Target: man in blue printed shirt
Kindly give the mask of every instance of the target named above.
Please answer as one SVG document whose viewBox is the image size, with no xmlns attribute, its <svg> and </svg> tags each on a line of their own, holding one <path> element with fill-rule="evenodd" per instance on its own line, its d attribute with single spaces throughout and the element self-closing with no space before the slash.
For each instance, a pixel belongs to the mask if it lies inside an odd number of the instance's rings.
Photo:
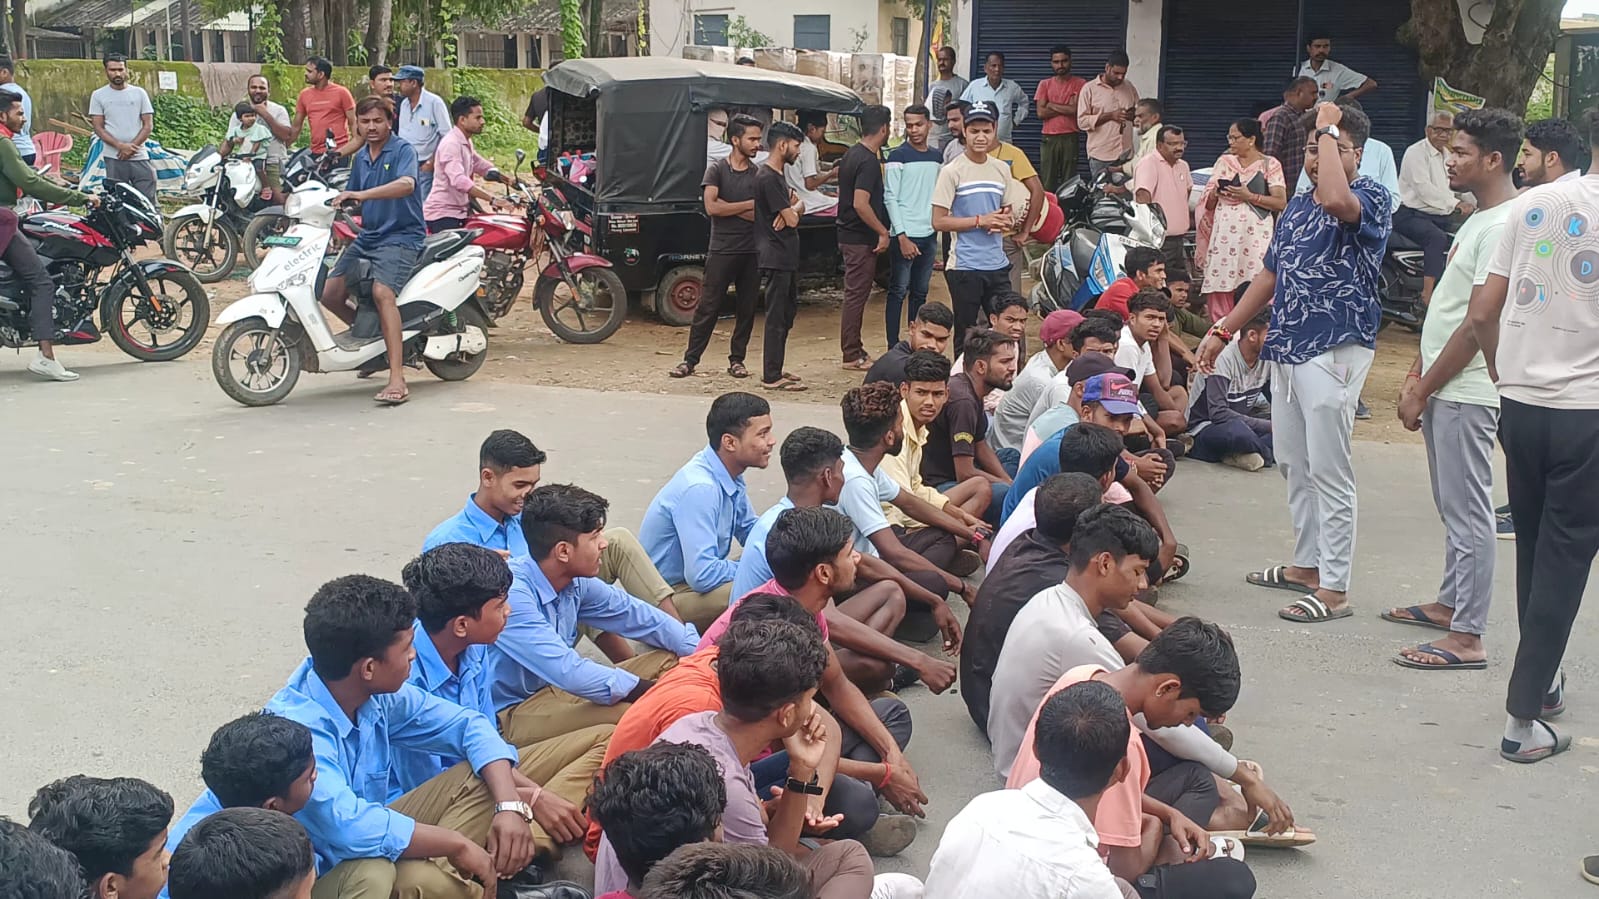
<svg viewBox="0 0 1599 899">
<path fill-rule="evenodd" d="M 770 407 L 765 399 L 745 392 L 729 392 L 712 402 L 706 425 L 709 444 L 686 463 L 657 494 L 646 511 L 639 536 L 657 570 L 676 591 L 675 602 L 685 619 L 704 630 L 729 606 L 738 563 L 730 557 L 734 538 L 743 545 L 755 520 L 743 475 L 750 468 L 766 469 L 775 443 Z"/>
<path fill-rule="evenodd" d="M 1223 345 L 1271 303 L 1272 321 L 1261 358 L 1271 364 L 1272 425 L 1277 460 L 1288 485 L 1289 505 L 1296 537 L 1292 562 L 1247 575 L 1249 583 L 1305 594 L 1278 614 L 1290 621 L 1318 623 L 1351 616 L 1347 595 L 1355 545 L 1356 489 L 1350 446 L 1356 403 L 1372 361 L 1380 315 L 1378 276 L 1391 226 L 1392 198 L 1388 189 L 1358 172 L 1371 123 L 1362 112 L 1337 103 L 1316 106 L 1313 133 L 1305 149 L 1305 168 L 1316 188 L 1293 196 L 1281 217 L 1263 267 L 1230 314 L 1213 326 L 1198 352 L 1202 370 L 1209 372 Z"/>
<path fill-rule="evenodd" d="M 507 595 L 513 580 L 505 561 L 492 551 L 465 543 L 447 543 L 426 552 L 406 565 L 401 578 L 419 606 L 410 683 L 430 694 L 478 712 L 493 720 L 496 715 L 486 661 L 488 650 L 504 630 L 509 614 Z M 519 747 L 518 785 L 530 789 L 536 851 L 552 857 L 558 844 L 569 843 L 583 836 L 587 821 L 578 809 L 601 765 L 614 726 L 606 723 Z M 461 761 L 456 755 L 397 749 L 394 764 L 402 789 L 413 789 Z"/>
<path fill-rule="evenodd" d="M 679 656 L 691 654 L 699 641 L 698 630 L 596 578 L 605 543 L 604 528 L 608 502 L 593 493 L 571 485 L 545 485 L 528 495 L 520 521 L 530 554 L 511 559 L 510 617 L 487 656 L 491 701 L 498 711 L 501 733 L 515 745 L 526 746 L 598 725 L 615 724 L 627 710 Z M 584 658 L 575 649 L 581 623 L 658 648 L 613 667 Z"/>
<path fill-rule="evenodd" d="M 318 775 L 307 804 L 295 815 L 309 835 L 317 856 L 316 899 L 340 896 L 410 894 L 469 899 L 484 895 L 500 878 L 520 874 L 534 857 L 530 795 L 517 781 L 517 752 L 496 734 L 492 719 L 426 693 L 410 684 L 416 602 L 402 586 L 364 575 L 349 575 L 323 584 L 305 607 L 304 636 L 310 655 L 266 705 L 266 711 L 300 722 L 311 730 Z M 394 763 L 397 748 L 444 754 L 468 760 L 410 791 L 402 791 Z"/>
</svg>

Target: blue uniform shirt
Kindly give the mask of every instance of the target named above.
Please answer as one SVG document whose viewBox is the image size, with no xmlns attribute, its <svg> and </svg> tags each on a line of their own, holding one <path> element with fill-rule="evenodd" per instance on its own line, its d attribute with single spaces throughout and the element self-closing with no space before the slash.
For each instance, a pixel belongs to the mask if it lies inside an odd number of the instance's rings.
<svg viewBox="0 0 1599 899">
<path fill-rule="evenodd" d="M 486 662 L 488 647 L 483 645 L 469 645 L 458 660 L 457 670 L 452 673 L 419 620 L 414 625 L 416 653 L 408 683 L 435 697 L 480 713 L 494 722 L 496 711 L 490 698 L 489 681 Z M 396 748 L 394 752 L 394 766 L 401 793 L 413 789 L 462 760 L 458 754 Z"/>
<path fill-rule="evenodd" d="M 519 556 L 509 562 L 514 580 L 508 595 L 510 614 L 506 628 L 486 654 L 493 707 L 500 710 L 526 699 L 546 686 L 553 686 L 600 705 L 613 705 L 623 700 L 637 685 L 640 678 L 627 671 L 586 659 L 575 651 L 580 622 L 684 656 L 693 653 L 700 637 L 694 625 L 681 623 L 648 603 L 596 578 L 576 578 L 558 593 L 531 556 Z"/>
<path fill-rule="evenodd" d="M 412 841 L 415 820 L 386 807 L 404 792 L 395 771 L 396 748 L 468 758 L 476 772 L 496 760 L 518 761 L 518 753 L 501 738 L 492 719 L 430 695 L 407 682 L 396 693 L 374 696 L 359 708 L 354 723 L 345 714 L 307 658 L 266 705 L 266 711 L 300 722 L 311 729 L 318 776 L 308 805 L 294 816 L 306 829 L 316 854 L 319 874 L 324 874 L 344 860 L 367 858 L 397 860 Z"/>
<path fill-rule="evenodd" d="M 355 241 L 363 250 L 389 245 L 420 249 L 427 235 L 422 209 L 422 198 L 416 190 L 409 195 L 398 199 L 368 200 L 362 203 L 362 230 Z M 347 187 L 350 191 L 365 191 L 386 185 L 402 177 L 419 178 L 417 152 L 404 140 L 391 134 L 375 160 L 371 158 L 369 146 L 363 146 L 355 152 Z"/>
<path fill-rule="evenodd" d="M 737 563 L 729 559 L 732 541 L 736 536 L 742 545 L 755 521 L 743 476 L 732 477 L 714 449 L 708 445 L 685 464 L 653 499 L 644 516 L 639 537 L 659 573 L 669 585 L 686 584 L 697 593 L 706 594 L 735 579 Z"/>
<path fill-rule="evenodd" d="M 1000 521 L 1002 525 L 1029 492 L 1060 471 L 1059 453 L 1064 434 L 1078 422 L 1074 419 L 1070 424 L 1056 431 L 1035 449 L 1018 471 L 1011 486 L 1002 509 Z M 1128 475 L 1129 467 L 1124 458 L 1118 457 L 1114 463 L 1115 480 L 1119 482 Z"/>
<path fill-rule="evenodd" d="M 479 546 L 493 550 L 509 552 L 512 556 L 527 555 L 529 551 L 518 517 L 512 516 L 501 522 L 496 520 L 475 503 L 475 494 L 469 498 L 462 511 L 440 523 L 426 537 L 423 546 L 425 552 L 445 543 L 460 542 Z"/>
<path fill-rule="evenodd" d="M 772 578 L 773 574 L 766 559 L 765 546 L 766 537 L 779 515 L 785 510 L 795 508 L 794 503 L 786 495 L 760 516 L 752 527 L 743 543 L 743 551 L 737 565 L 737 573 L 734 579 L 730 599 L 735 602 Z"/>
<path fill-rule="evenodd" d="M 168 827 L 168 837 L 165 848 L 169 854 L 174 852 L 188 831 L 207 817 L 224 808 L 212 791 L 206 789 L 180 818 Z M 168 887 L 164 884 L 158 899 L 169 899 Z"/>
</svg>

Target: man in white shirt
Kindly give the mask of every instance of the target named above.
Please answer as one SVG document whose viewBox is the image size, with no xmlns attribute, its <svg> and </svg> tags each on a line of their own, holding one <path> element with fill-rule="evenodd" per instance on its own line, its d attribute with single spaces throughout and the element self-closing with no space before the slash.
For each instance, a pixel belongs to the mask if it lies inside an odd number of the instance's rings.
<svg viewBox="0 0 1599 899">
<path fill-rule="evenodd" d="M 153 127 L 153 106 L 144 88 L 127 84 L 126 56 L 111 53 L 103 63 L 107 84 L 94 91 L 90 98 L 89 115 L 94 132 L 104 145 L 105 179 L 107 186 L 118 182 L 127 183 L 155 204 L 157 200 L 157 185 L 155 173 L 144 145 Z"/>
<path fill-rule="evenodd" d="M 1306 46 L 1308 59 L 1301 65 L 1296 74 L 1313 78 L 1317 81 L 1318 98 L 1320 102 L 1332 102 L 1340 98 L 1355 99 L 1376 89 L 1378 85 L 1375 80 L 1331 59 L 1331 39 L 1323 33 L 1312 32 Z"/>
<path fill-rule="evenodd" d="M 416 65 L 401 66 L 396 75 L 396 84 L 402 97 L 398 109 L 398 136 L 412 146 L 416 153 L 419 165 L 415 194 L 425 200 L 431 190 L 434 173 L 434 156 L 441 139 L 450 133 L 453 126 L 447 103 L 438 95 L 424 88 L 425 71 Z"/>
<path fill-rule="evenodd" d="M 1474 208 L 1450 189 L 1450 179 L 1446 168 L 1448 147 L 1454 132 L 1454 119 L 1452 113 L 1440 111 L 1434 113 L 1426 129 L 1426 136 L 1407 148 L 1403 156 L 1399 177 L 1400 206 L 1393 215 L 1393 230 L 1422 248 L 1424 254 L 1422 300 L 1423 306 L 1429 303 L 1436 284 L 1443 271 L 1454 225 L 1453 216 L 1468 216 Z"/>
<path fill-rule="evenodd" d="M 929 136 L 930 145 L 941 150 L 951 141 L 951 133 L 945 122 L 945 108 L 949 102 L 960 99 L 969 85 L 968 80 L 955 73 L 956 55 L 953 46 L 945 45 L 940 47 L 936 56 L 938 79 L 930 82 L 925 105 L 929 108 L 932 125 Z"/>
<path fill-rule="evenodd" d="M 1012 449 L 1020 453 L 1032 415 L 1033 408 L 1054 380 L 1076 356 L 1070 340 L 1071 331 L 1083 321 L 1083 315 L 1073 310 L 1056 310 L 1045 317 L 1040 329 L 1040 339 L 1045 347 L 1033 355 L 1013 380 L 1011 388 L 1004 392 L 995 411 L 989 438 L 996 450 Z"/>
<path fill-rule="evenodd" d="M 836 215 L 838 198 L 823 192 L 820 188 L 829 183 L 836 183 L 839 171 L 837 165 L 825 173 L 820 171 L 818 142 L 824 140 L 827 117 L 826 113 L 813 110 L 800 110 L 797 117 L 799 126 L 805 135 L 798 160 L 784 167 L 786 183 L 804 200 L 804 215 Z"/>
<path fill-rule="evenodd" d="M 1004 78 L 1005 56 L 1002 52 L 992 51 L 987 55 L 984 68 L 986 78 L 968 85 L 960 98 L 968 102 L 990 102 L 997 112 L 998 120 L 996 126 L 999 141 L 1010 142 L 1014 126 L 1026 120 L 1031 101 L 1026 93 L 1015 81 Z"/>
<path fill-rule="evenodd" d="M 21 130 L 15 132 L 11 138 L 25 164 L 33 166 L 36 160 L 36 151 L 31 135 L 33 120 L 33 105 L 30 94 L 14 81 L 14 63 L 9 56 L 0 55 L 0 89 L 15 93 L 21 97 L 24 119 L 24 124 Z"/>
</svg>

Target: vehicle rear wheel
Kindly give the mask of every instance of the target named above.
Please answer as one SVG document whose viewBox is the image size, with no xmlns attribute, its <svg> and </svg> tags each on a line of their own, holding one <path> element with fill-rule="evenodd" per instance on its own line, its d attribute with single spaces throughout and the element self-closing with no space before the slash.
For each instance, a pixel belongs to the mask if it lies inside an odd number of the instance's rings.
<svg viewBox="0 0 1599 899">
<path fill-rule="evenodd" d="M 563 341 L 575 344 L 592 344 L 602 342 L 617 331 L 625 321 L 628 305 L 628 295 L 618 275 L 609 268 L 593 267 L 573 274 L 572 279 L 577 289 L 574 296 L 573 286 L 558 278 L 540 278 L 535 289 L 535 302 L 547 327 Z"/>
<path fill-rule="evenodd" d="M 261 213 L 252 218 L 244 233 L 241 243 L 243 262 L 252 271 L 260 265 L 271 248 L 260 245 L 265 237 L 285 234 L 292 225 L 294 220 L 285 215 L 274 213 Z"/>
<path fill-rule="evenodd" d="M 245 406 L 264 406 L 277 403 L 286 397 L 296 384 L 303 362 L 299 344 L 288 337 L 282 329 L 274 329 L 261 317 L 253 317 L 229 324 L 213 346 L 212 359 L 213 376 L 228 397 Z"/>
<path fill-rule="evenodd" d="M 438 378 L 445 381 L 461 381 L 469 378 L 481 368 L 487 357 L 488 348 L 486 342 L 483 350 L 472 355 L 456 354 L 444 359 L 423 358 L 424 365 Z M 477 327 L 484 335 L 486 341 L 490 326 L 488 319 L 470 300 L 467 305 L 456 308 L 454 315 L 463 332 L 467 326 Z"/>
<path fill-rule="evenodd" d="M 703 293 L 704 267 L 697 265 L 686 265 L 673 268 L 664 275 L 656 290 L 656 311 L 662 321 L 672 326 L 685 327 L 692 323 Z"/>
<path fill-rule="evenodd" d="M 104 296 L 100 312 L 103 329 L 118 348 L 138 361 L 163 362 L 178 359 L 194 349 L 203 338 L 210 323 L 209 301 L 206 290 L 194 274 L 174 268 L 170 270 L 145 276 L 151 292 L 147 299 L 135 284 L 114 288 Z"/>
<path fill-rule="evenodd" d="M 224 222 L 218 221 L 208 227 L 206 222 L 197 215 L 186 215 L 169 221 L 163 232 L 162 245 L 164 255 L 187 266 L 202 283 L 213 283 L 226 279 L 235 269 L 240 242 L 239 236 Z"/>
</svg>

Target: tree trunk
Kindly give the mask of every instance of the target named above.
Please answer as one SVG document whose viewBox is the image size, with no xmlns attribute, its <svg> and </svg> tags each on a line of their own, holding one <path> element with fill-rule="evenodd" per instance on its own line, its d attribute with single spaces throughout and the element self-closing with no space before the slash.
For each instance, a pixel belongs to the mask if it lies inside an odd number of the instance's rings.
<svg viewBox="0 0 1599 899">
<path fill-rule="evenodd" d="M 26 0 L 11 0 L 11 19 L 10 44 L 15 58 L 23 58 L 28 56 L 26 10 Z M 0 11 L 0 18 L 4 18 L 3 11 Z"/>
<path fill-rule="evenodd" d="M 0 55 L 12 55 L 20 59 L 23 55 L 24 47 L 18 47 L 17 52 L 13 55 L 11 46 L 9 22 L 6 16 L 0 14 Z"/>
<path fill-rule="evenodd" d="M 1418 50 L 1422 75 L 1443 78 L 1450 86 L 1484 97 L 1487 105 L 1523 112 L 1559 33 L 1563 0 L 1496 0 L 1480 46 L 1466 41 L 1458 0 L 1411 0 L 1412 18 L 1399 29 L 1399 41 Z"/>
<path fill-rule="evenodd" d="M 393 0 L 371 0 L 368 13 L 368 21 L 365 44 L 368 54 L 368 64 L 384 64 L 387 60 L 388 45 L 392 26 Z"/>
<path fill-rule="evenodd" d="M 300 64 L 304 62 L 307 56 L 304 43 L 307 36 L 305 21 L 306 17 L 306 0 L 287 0 L 282 10 L 282 45 L 284 58 L 288 63 Z"/>
<path fill-rule="evenodd" d="M 347 16 L 348 10 L 344 0 L 328 0 L 327 21 L 328 43 L 329 50 L 328 57 L 336 66 L 345 66 L 349 64 L 348 47 L 348 38 L 350 23 Z"/>
<path fill-rule="evenodd" d="M 331 49 L 328 44 L 328 4 L 323 0 L 308 0 L 309 18 L 309 27 L 308 36 L 314 43 L 313 49 L 306 55 L 314 55 L 331 58 Z"/>
<path fill-rule="evenodd" d="M 591 58 L 607 56 L 606 37 L 604 31 L 604 13 L 603 0 L 587 0 L 587 24 L 586 28 L 587 42 L 587 56 Z"/>
<path fill-rule="evenodd" d="M 188 0 L 179 3 L 179 21 L 182 38 L 180 42 L 182 49 L 181 55 L 174 57 L 186 61 L 191 59 L 193 41 L 192 36 Z M 13 0 L 20 5 L 24 0 Z M 168 56 L 173 56 L 169 47 Z"/>
</svg>

